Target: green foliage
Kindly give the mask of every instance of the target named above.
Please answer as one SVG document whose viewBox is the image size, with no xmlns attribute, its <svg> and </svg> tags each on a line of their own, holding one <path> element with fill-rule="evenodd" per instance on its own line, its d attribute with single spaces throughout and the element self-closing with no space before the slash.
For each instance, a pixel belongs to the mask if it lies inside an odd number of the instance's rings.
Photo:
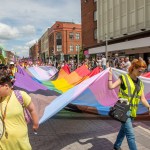
<svg viewBox="0 0 150 150">
<path fill-rule="evenodd" d="M 2 54 L 0 55 L 0 59 L 2 62 L 2 64 L 5 64 L 5 60 Z"/>
</svg>

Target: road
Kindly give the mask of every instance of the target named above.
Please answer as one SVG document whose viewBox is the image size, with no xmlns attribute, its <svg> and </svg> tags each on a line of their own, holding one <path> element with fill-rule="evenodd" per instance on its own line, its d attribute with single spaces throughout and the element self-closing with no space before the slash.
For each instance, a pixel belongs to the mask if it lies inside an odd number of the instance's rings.
<svg viewBox="0 0 150 150">
<path fill-rule="evenodd" d="M 89 114 L 85 113 L 81 113 L 73 112 L 63 110 L 60 112 L 52 118 L 45 122 L 44 124 L 40 125 L 40 127 L 37 135 L 34 135 L 31 129 L 31 127 L 29 127 L 29 135 L 31 144 L 33 148 L 33 150 L 112 150 L 113 148 L 113 144 L 116 138 L 117 134 L 118 131 L 120 127 L 120 123 L 116 121 L 112 120 L 101 119 L 98 115 Z M 134 124 L 134 128 L 138 150 L 149 150 L 150 148 L 150 121 L 135 121 Z M 126 139 L 125 139 L 122 145 L 122 149 L 125 150 L 129 150 L 127 144 Z"/>
</svg>

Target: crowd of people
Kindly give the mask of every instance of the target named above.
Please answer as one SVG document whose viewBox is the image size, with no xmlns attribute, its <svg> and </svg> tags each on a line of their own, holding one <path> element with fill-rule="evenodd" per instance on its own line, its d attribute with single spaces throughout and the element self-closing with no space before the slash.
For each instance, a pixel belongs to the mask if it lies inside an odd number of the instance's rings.
<svg viewBox="0 0 150 150">
<path fill-rule="evenodd" d="M 57 63 L 52 61 L 48 64 L 37 62 L 34 63 L 26 61 L 21 61 L 17 63 L 11 62 L 7 65 L 0 64 L 0 110 L 1 108 L 0 118 L 3 122 L 4 126 L 5 134 L 0 140 L 0 150 L 7 149 L 9 150 L 14 149 L 31 149 L 31 145 L 30 145 L 28 136 L 27 125 L 25 121 L 23 110 L 24 108 L 16 101 L 18 101 L 13 89 L 13 84 L 15 80 L 15 74 L 17 71 L 17 65 L 19 65 L 25 69 L 32 66 L 43 66 L 47 65 L 54 66 L 59 69 L 66 65 L 70 68 L 70 71 L 73 71 L 82 65 L 86 65 L 89 70 L 93 70 L 94 68 L 99 67 L 103 70 L 109 67 L 112 67 L 123 70 L 127 72 L 127 76 L 121 75 L 113 84 L 112 79 L 112 72 L 110 68 L 108 79 L 108 88 L 113 89 L 119 86 L 120 88 L 119 92 L 118 97 L 127 99 L 129 102 L 130 100 L 129 92 L 131 95 L 136 87 L 138 87 L 138 92 L 133 101 L 133 105 L 130 109 L 129 113 L 129 117 L 125 123 L 123 123 L 118 134 L 114 147 L 115 150 L 120 150 L 121 145 L 124 138 L 126 135 L 129 148 L 131 150 L 137 150 L 134 133 L 133 131 L 132 122 L 136 116 L 137 107 L 140 100 L 148 109 L 150 112 L 150 107 L 144 96 L 144 85 L 138 77 L 145 71 L 150 72 L 150 59 L 146 63 L 141 57 L 130 62 L 129 57 L 120 57 L 116 54 L 114 58 L 110 60 L 106 60 L 105 56 L 103 55 L 100 57 L 89 59 L 87 58 L 78 64 L 75 60 L 72 59 L 68 61 L 64 61 Z M 33 130 L 37 130 L 39 125 L 38 122 L 38 116 L 35 109 L 34 105 L 31 100 L 31 98 L 26 92 L 22 91 L 21 92 L 24 101 L 24 105 L 28 110 L 31 116 L 33 124 Z M 127 82 L 131 84 L 127 86 Z M 12 108 L 13 105 L 13 110 Z"/>
<path fill-rule="evenodd" d="M 89 70 L 93 70 L 94 68 L 99 67 L 102 69 L 100 70 L 104 70 L 109 67 L 112 67 L 123 70 L 127 72 L 129 67 L 131 66 L 131 61 L 133 60 L 130 60 L 128 56 L 118 56 L 118 54 L 114 54 L 116 55 L 112 58 L 108 58 L 108 61 L 104 55 L 99 56 L 91 58 L 85 58 L 84 60 L 79 62 L 79 65 L 75 59 L 70 59 L 69 61 L 65 61 L 65 60 L 61 62 L 61 61 L 58 63 L 52 61 L 51 60 L 49 64 L 46 65 L 51 65 L 55 66 L 58 70 L 64 66 L 64 65 L 68 65 L 70 69 L 70 71 L 73 71 L 82 65 L 86 65 Z M 147 69 L 144 71 L 149 72 L 150 72 L 150 58 L 147 60 L 144 61 L 147 63 Z M 140 56 L 139 59 L 143 60 Z"/>
<path fill-rule="evenodd" d="M 115 57 L 108 58 L 108 61 L 104 55 L 93 57 L 83 59 L 85 60 L 81 60 L 80 59 L 79 64 L 76 59 L 71 58 L 71 59 L 67 61 L 67 60 L 60 61 L 56 60 L 52 60 L 50 59 L 47 63 L 41 62 L 43 61 L 38 61 L 32 62 L 30 59 L 30 62 L 27 58 L 27 60 L 22 60 L 16 63 L 12 62 L 11 61 L 9 65 L 6 66 L 5 64 L 5 68 L 11 69 L 12 70 L 12 74 L 14 74 L 16 71 L 14 66 L 20 65 L 20 66 L 24 68 L 36 66 L 55 66 L 59 71 L 64 65 L 68 65 L 68 68 L 69 66 L 71 72 L 75 70 L 79 67 L 83 65 L 86 65 L 89 70 L 92 70 L 96 68 L 97 67 L 101 68 L 101 70 L 104 70 L 109 67 L 112 67 L 123 70 L 127 72 L 129 67 L 131 66 L 131 62 L 132 60 L 127 56 L 118 56 L 117 52 L 114 56 Z M 147 58 L 149 59 L 144 61 L 147 63 L 147 69 L 144 71 L 149 72 L 150 72 L 150 58 Z M 143 58 L 140 57 L 138 58 L 143 60 Z"/>
</svg>

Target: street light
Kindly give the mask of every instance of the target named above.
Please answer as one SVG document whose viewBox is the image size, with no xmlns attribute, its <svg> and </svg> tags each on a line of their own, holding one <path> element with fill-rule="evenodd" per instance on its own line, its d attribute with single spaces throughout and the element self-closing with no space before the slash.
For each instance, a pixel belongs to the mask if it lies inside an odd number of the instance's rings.
<svg viewBox="0 0 150 150">
<path fill-rule="evenodd" d="M 79 46 L 77 52 L 77 54 L 78 64 L 79 66 Z"/>
<path fill-rule="evenodd" d="M 105 34 L 105 52 L 106 60 L 108 60 L 108 48 L 107 50 L 108 46 L 108 43 L 107 34 Z"/>
</svg>

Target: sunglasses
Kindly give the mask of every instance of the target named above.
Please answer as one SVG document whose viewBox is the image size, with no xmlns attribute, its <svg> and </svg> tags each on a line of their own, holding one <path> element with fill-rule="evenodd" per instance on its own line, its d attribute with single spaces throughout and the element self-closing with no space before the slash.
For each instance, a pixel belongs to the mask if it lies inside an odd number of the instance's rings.
<svg viewBox="0 0 150 150">
<path fill-rule="evenodd" d="M 145 71 L 145 69 L 142 69 L 137 71 L 140 73 L 144 73 Z"/>
</svg>

